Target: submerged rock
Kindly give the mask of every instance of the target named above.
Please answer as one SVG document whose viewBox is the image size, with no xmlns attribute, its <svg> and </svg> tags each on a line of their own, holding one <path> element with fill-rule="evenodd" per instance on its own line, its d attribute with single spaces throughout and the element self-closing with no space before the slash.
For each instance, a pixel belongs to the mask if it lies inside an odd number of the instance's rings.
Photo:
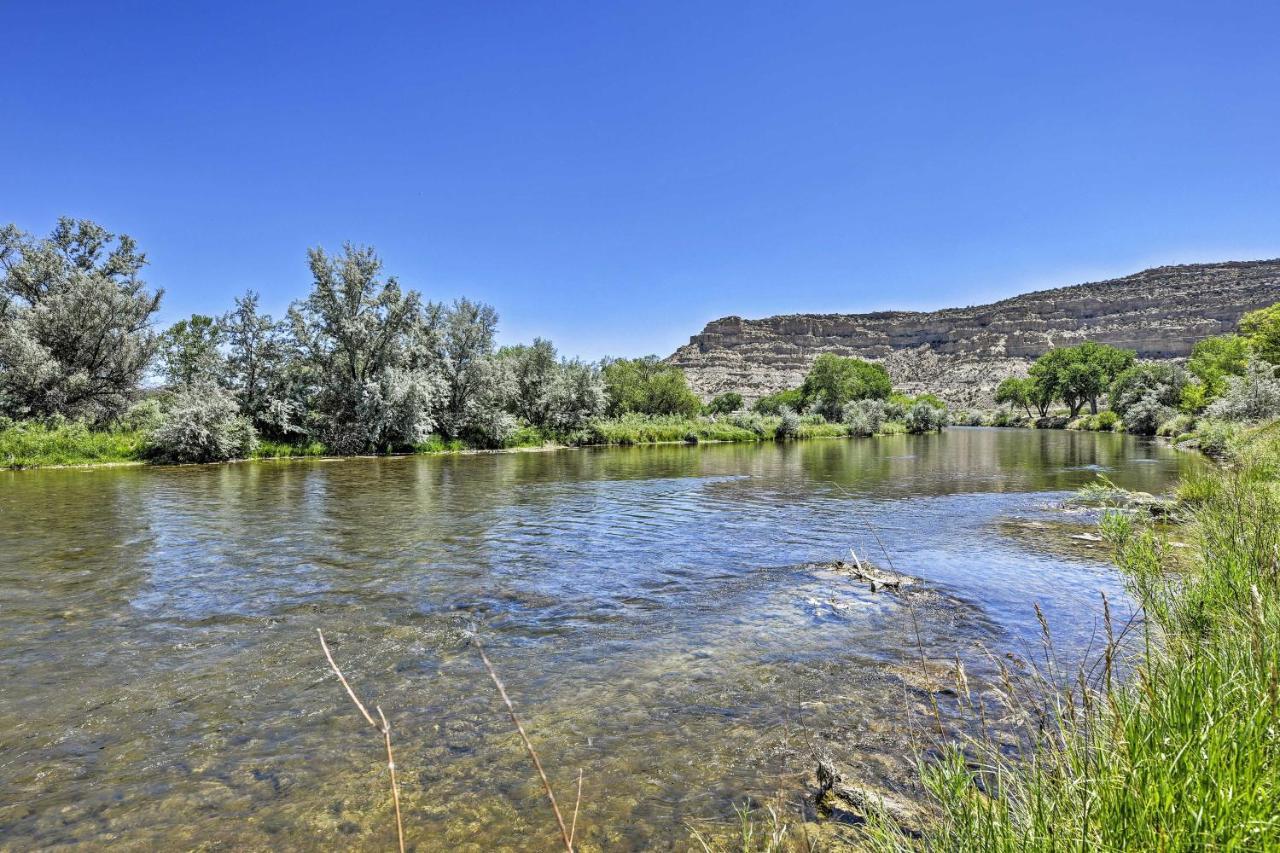
<svg viewBox="0 0 1280 853">
<path fill-rule="evenodd" d="M 848 769 L 838 765 L 827 756 L 820 756 L 817 767 L 818 791 L 815 799 L 818 808 L 832 818 L 849 822 L 863 823 L 877 817 L 888 820 L 905 834 L 914 837 L 922 837 L 930 816 L 926 807 L 891 791 L 856 779 Z"/>
</svg>

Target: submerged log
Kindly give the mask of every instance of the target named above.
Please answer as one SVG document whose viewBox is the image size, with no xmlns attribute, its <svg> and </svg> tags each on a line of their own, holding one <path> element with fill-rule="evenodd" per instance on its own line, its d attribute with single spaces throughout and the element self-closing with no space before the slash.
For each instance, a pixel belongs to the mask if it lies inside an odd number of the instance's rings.
<svg viewBox="0 0 1280 853">
<path fill-rule="evenodd" d="M 818 791 L 815 799 L 818 807 L 832 817 L 862 823 L 877 818 L 888 820 L 904 834 L 916 838 L 922 837 L 928 818 L 926 808 L 883 788 L 854 781 L 848 771 L 838 766 L 828 756 L 819 756 L 817 769 Z"/>
<path fill-rule="evenodd" d="M 867 581 L 870 585 L 870 589 L 874 593 L 882 589 L 897 592 L 917 583 L 917 579 L 894 572 L 883 570 L 861 560 L 851 548 L 850 553 L 853 562 L 836 561 L 834 568 L 858 580 Z"/>
</svg>

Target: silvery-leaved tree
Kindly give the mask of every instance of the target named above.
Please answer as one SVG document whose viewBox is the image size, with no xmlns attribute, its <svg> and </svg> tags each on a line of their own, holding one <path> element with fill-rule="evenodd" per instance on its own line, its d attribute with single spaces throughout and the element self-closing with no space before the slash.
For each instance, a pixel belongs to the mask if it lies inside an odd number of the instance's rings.
<svg viewBox="0 0 1280 853">
<path fill-rule="evenodd" d="M 494 355 L 494 341 L 498 317 L 492 306 L 460 298 L 442 312 L 441 334 L 436 338 L 436 353 L 445 384 L 445 393 L 439 417 L 439 428 L 446 436 L 467 438 L 477 443 L 499 447 L 516 429 L 515 419 L 505 410 L 514 393 L 514 378 L 509 364 Z"/>
<path fill-rule="evenodd" d="M 220 319 L 227 352 L 227 383 L 234 393 L 241 413 L 250 418 L 259 431 L 273 438 L 287 440 L 305 433 L 302 417 L 306 411 L 306 371 L 300 363 L 287 323 L 278 323 L 269 315 L 259 311 L 259 294 L 248 290 L 244 296 L 235 298 L 234 308 Z"/>
<path fill-rule="evenodd" d="M 166 379 L 171 387 L 181 390 L 210 385 L 220 385 L 226 383 L 226 360 L 221 350 L 225 337 L 225 331 L 218 320 L 210 316 L 194 314 L 189 318 L 176 322 L 160 336 L 160 361 Z"/>
<path fill-rule="evenodd" d="M 34 238 L 11 225 L 0 229 L 0 414 L 18 418 L 61 416 L 84 419 L 101 425 L 119 417 L 136 395 L 143 376 L 156 353 L 157 339 L 151 328 L 151 318 L 158 309 L 162 291 L 150 291 L 138 275 L 147 261 L 130 236 L 113 234 L 92 221 L 61 218 L 49 238 Z"/>
<path fill-rule="evenodd" d="M 381 278 L 382 263 L 373 249 L 346 244 L 342 252 L 332 257 L 319 247 L 308 252 L 314 283 L 310 296 L 289 308 L 288 322 L 296 355 L 297 384 L 305 387 L 308 429 L 335 453 L 344 454 L 409 447 L 425 439 L 435 426 L 433 416 L 442 392 L 441 375 L 435 355 L 439 312 L 414 291 L 402 291 L 395 278 Z"/>
</svg>

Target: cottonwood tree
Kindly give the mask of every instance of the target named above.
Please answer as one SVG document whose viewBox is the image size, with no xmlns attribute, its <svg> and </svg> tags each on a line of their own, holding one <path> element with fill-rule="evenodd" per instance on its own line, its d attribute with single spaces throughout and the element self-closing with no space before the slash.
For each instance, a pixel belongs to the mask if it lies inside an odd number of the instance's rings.
<svg viewBox="0 0 1280 853">
<path fill-rule="evenodd" d="M 887 399 L 892 391 L 890 377 L 883 366 L 852 357 L 841 357 L 831 353 L 823 353 L 816 358 L 801 387 L 807 408 L 820 413 L 829 421 L 839 421 L 845 404 L 851 400 L 868 399 Z"/>
<path fill-rule="evenodd" d="M 340 254 L 331 257 L 321 248 L 310 249 L 309 260 L 314 282 L 310 296 L 289 308 L 289 328 L 299 356 L 299 382 L 305 389 L 311 430 L 336 454 L 410 446 L 425 439 L 435 425 L 432 414 L 441 395 L 441 376 L 432 356 L 436 316 L 415 291 L 402 291 L 395 278 L 381 278 L 382 263 L 373 249 L 347 243 Z"/>
<path fill-rule="evenodd" d="M 156 351 L 157 341 L 150 325 L 163 291 L 150 291 L 138 275 L 147 261 L 130 236 L 113 234 L 92 221 L 61 218 L 48 239 L 36 239 L 11 225 L 0 229 L 0 413 L 17 418 L 59 415 L 102 423 L 116 419 L 131 402 Z"/>
<path fill-rule="evenodd" d="M 1040 391 L 1051 399 L 1060 399 L 1070 408 L 1070 417 L 1077 417 L 1085 404 L 1089 404 L 1091 413 L 1097 414 L 1099 400 L 1120 373 L 1135 363 L 1135 352 L 1091 341 L 1086 341 L 1078 345 L 1052 349 L 1036 360 L 1029 370 L 1030 376 L 1037 384 Z"/>
<path fill-rule="evenodd" d="M 258 294 L 248 290 L 244 296 L 235 298 L 234 309 L 220 319 L 226 340 L 228 384 L 234 392 L 240 411 L 252 420 L 258 428 L 279 439 L 303 432 L 300 417 L 306 411 L 305 376 L 286 325 L 276 323 L 271 316 L 260 312 Z"/>
</svg>

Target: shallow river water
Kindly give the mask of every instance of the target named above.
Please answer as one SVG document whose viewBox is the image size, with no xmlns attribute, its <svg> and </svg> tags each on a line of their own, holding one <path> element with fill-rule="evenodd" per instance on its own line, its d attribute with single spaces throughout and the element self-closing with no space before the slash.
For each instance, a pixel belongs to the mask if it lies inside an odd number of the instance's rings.
<svg viewBox="0 0 1280 853">
<path fill-rule="evenodd" d="M 803 787 L 811 752 L 836 730 L 840 748 L 881 752 L 886 785 L 904 767 L 886 721 L 901 721 L 914 700 L 898 676 L 906 657 L 974 657 L 1034 645 L 1039 602 L 1065 649 L 1082 649 L 1096 633 L 1100 591 L 1123 607 L 1123 585 L 1102 547 L 1049 532 L 1063 517 L 1053 506 L 1102 471 L 1121 486 L 1160 493 L 1197 460 L 1153 441 L 1111 434 L 954 428 L 941 435 L 754 445 L 671 446 L 463 456 L 269 462 L 217 466 L 0 472 L 0 849 L 112 846 L 116 849 L 388 849 L 395 843 L 381 740 L 363 722 L 327 668 L 315 634 L 321 627 L 356 691 L 385 710 L 394 730 L 409 846 L 422 850 L 554 849 L 554 824 L 518 740 L 466 634 L 475 630 L 504 679 L 568 811 L 579 767 L 585 778 L 578 834 L 584 849 L 687 849 L 691 831 L 733 816 L 733 804 Z M 846 556 L 849 550 L 922 579 L 932 604 L 911 615 L 903 598 L 814 565 Z"/>
</svg>

